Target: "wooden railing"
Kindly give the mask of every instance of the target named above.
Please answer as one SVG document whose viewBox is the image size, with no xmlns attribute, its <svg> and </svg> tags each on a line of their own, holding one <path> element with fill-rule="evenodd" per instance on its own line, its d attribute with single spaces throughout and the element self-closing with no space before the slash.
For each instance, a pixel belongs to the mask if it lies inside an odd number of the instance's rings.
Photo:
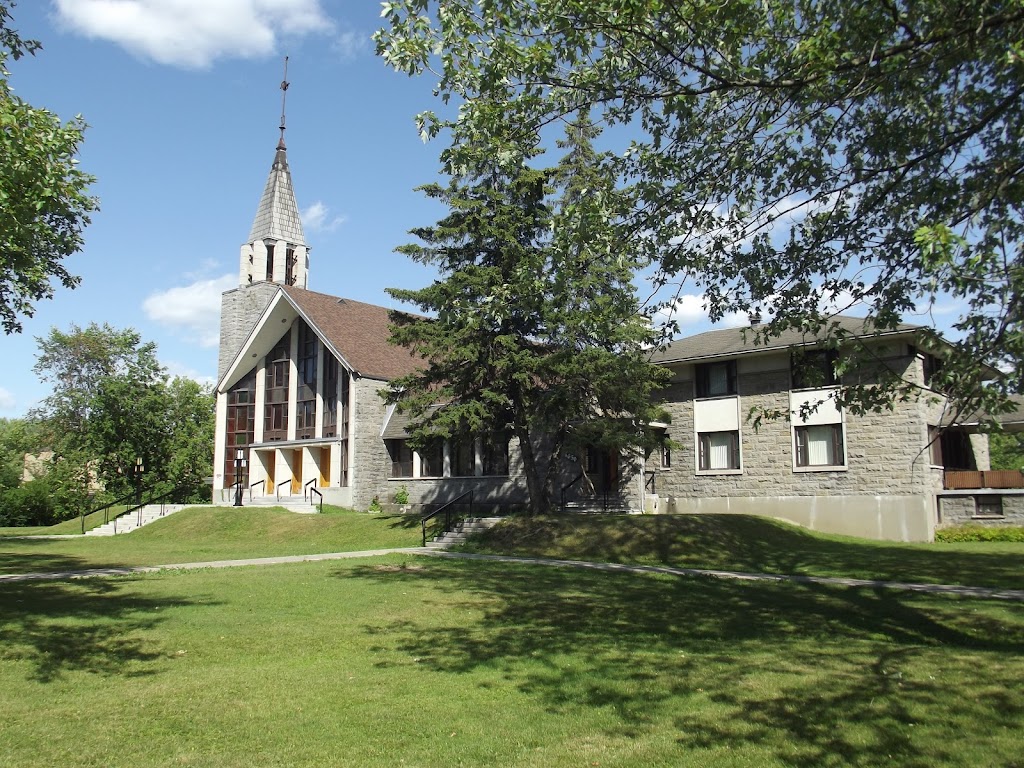
<svg viewBox="0 0 1024 768">
<path fill-rule="evenodd" d="M 979 489 L 1013 489 L 1024 488 L 1024 473 L 1019 470 L 988 470 L 984 471 L 948 470 L 944 473 L 944 488 L 948 490 Z"/>
</svg>

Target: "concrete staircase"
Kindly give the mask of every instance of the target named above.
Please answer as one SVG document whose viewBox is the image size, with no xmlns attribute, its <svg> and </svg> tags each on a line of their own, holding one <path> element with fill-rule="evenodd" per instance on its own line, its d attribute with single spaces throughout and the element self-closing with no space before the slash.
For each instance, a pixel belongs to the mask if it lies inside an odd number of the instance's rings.
<svg viewBox="0 0 1024 768">
<path fill-rule="evenodd" d="M 469 536 L 487 530 L 503 519 L 500 517 L 488 517 L 484 518 L 467 518 L 455 524 L 452 531 L 439 535 L 425 545 L 429 548 L 438 549 L 444 549 L 464 543 Z"/>
<path fill-rule="evenodd" d="M 620 496 L 608 496 L 607 505 L 602 497 L 591 497 L 569 500 L 561 509 L 565 512 L 590 513 L 625 513 L 638 511 L 632 508 L 627 500 Z"/>
<path fill-rule="evenodd" d="M 280 501 L 274 495 L 254 497 L 250 502 L 247 495 L 243 493 L 243 507 L 281 507 L 293 512 L 307 514 L 317 513 L 319 509 L 319 504 L 311 504 L 308 499 L 303 499 L 302 495 L 290 496 L 281 496 Z"/>
<path fill-rule="evenodd" d="M 187 505 L 173 504 L 152 504 L 116 518 L 101 526 L 92 529 L 86 532 L 85 536 L 107 536 L 118 535 L 131 532 L 156 520 L 161 519 L 181 509 Z"/>
</svg>

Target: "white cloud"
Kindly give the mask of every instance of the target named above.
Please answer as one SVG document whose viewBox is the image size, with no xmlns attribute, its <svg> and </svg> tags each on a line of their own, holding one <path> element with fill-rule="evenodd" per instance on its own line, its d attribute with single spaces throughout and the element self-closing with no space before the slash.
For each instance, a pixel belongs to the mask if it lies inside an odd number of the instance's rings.
<svg viewBox="0 0 1024 768">
<path fill-rule="evenodd" d="M 343 224 L 348 219 L 342 215 L 331 216 L 329 208 L 321 201 L 316 201 L 308 207 L 300 212 L 300 217 L 304 227 L 314 231 L 331 232 Z"/>
<path fill-rule="evenodd" d="M 0 411 L 10 411 L 14 410 L 17 403 L 15 396 L 10 392 L 4 388 L 0 388 Z"/>
<path fill-rule="evenodd" d="M 344 30 L 337 35 L 335 39 L 334 47 L 342 59 L 347 61 L 351 60 L 364 53 L 369 51 L 371 39 L 368 34 L 356 32 L 351 30 Z"/>
<path fill-rule="evenodd" d="M 221 293 L 237 286 L 237 275 L 228 274 L 217 278 L 196 281 L 189 285 L 176 287 L 149 295 L 143 302 L 143 310 L 148 318 L 162 325 L 187 331 L 199 345 L 205 348 L 217 347 L 219 340 L 219 318 Z"/>
<path fill-rule="evenodd" d="M 672 321 L 678 324 L 680 331 L 685 333 L 687 328 L 707 324 L 709 320 L 706 299 L 702 294 L 682 294 L 677 296 L 670 306 L 659 309 L 655 316 L 655 325 L 660 326 Z M 720 328 L 743 327 L 749 325 L 749 319 L 744 313 L 736 312 L 729 312 L 715 325 Z"/>
<path fill-rule="evenodd" d="M 176 361 L 163 361 L 163 364 L 167 371 L 170 377 L 191 379 L 204 387 L 212 387 L 216 382 L 215 377 L 209 374 L 205 374 L 198 371 L 191 367 Z"/>
<path fill-rule="evenodd" d="M 56 0 L 59 20 L 73 30 L 87 37 L 111 41 L 137 55 L 164 64 L 189 68 L 205 68 L 218 58 L 256 58 L 274 52 L 277 32 L 297 36 L 332 31 L 334 25 L 320 6 L 320 0 Z"/>
</svg>

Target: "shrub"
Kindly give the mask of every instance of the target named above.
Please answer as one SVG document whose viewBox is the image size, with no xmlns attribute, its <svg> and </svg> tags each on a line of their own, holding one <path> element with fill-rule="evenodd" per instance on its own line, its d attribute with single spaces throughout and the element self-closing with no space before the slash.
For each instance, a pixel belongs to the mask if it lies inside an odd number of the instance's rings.
<svg viewBox="0 0 1024 768">
<path fill-rule="evenodd" d="M 399 505 L 405 505 L 409 503 L 409 493 L 407 487 L 403 485 L 399 489 L 395 494 L 394 499 L 395 503 Z"/>
<path fill-rule="evenodd" d="M 49 484 L 45 479 L 36 479 L 27 482 L 16 488 L 5 490 L 0 497 L 0 526 L 46 526 L 58 522 L 58 513 Z"/>
<path fill-rule="evenodd" d="M 382 509 L 379 498 L 376 494 L 370 503 L 368 511 L 371 512 L 381 512 Z"/>
<path fill-rule="evenodd" d="M 953 543 L 958 542 L 1017 542 L 1024 543 L 1024 527 L 1016 526 L 993 526 L 989 527 L 977 525 L 961 525 L 938 529 L 936 533 L 936 541 Z"/>
</svg>

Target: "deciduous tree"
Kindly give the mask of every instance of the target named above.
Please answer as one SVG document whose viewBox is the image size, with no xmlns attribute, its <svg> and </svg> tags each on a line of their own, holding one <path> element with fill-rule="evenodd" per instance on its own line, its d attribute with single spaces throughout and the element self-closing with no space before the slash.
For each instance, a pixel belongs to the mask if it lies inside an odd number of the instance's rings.
<svg viewBox="0 0 1024 768">
<path fill-rule="evenodd" d="M 74 325 L 66 332 L 53 328 L 46 338 L 38 339 L 39 351 L 34 371 L 54 388 L 34 415 L 45 425 L 56 464 L 64 463 L 56 476 L 69 478 L 67 492 L 81 496 L 89 491 L 88 477 L 98 478 L 109 492 L 118 496 L 133 488 L 136 461 L 142 458 L 146 486 L 160 483 L 179 492 L 180 500 L 202 500 L 205 496 L 204 478 L 212 474 L 214 416 L 212 395 L 192 380 L 170 379 L 156 358 L 156 344 L 143 341 L 138 331 L 93 323 L 84 328 Z"/>
<path fill-rule="evenodd" d="M 87 193 L 93 178 L 78 169 L 76 155 L 86 126 L 80 115 L 65 123 L 54 113 L 33 106 L 15 95 L 8 81 L 7 62 L 35 52 L 42 46 L 36 41 L 23 39 L 10 27 L 12 0 L 0 0 L 0 167 L 4 169 L 0 177 L 0 323 L 7 334 L 21 332 L 21 317 L 33 315 L 35 302 L 54 296 L 53 280 L 71 289 L 81 281 L 64 266 L 64 259 L 81 249 L 83 228 L 89 223 L 89 214 L 97 209 L 97 201 Z"/>
<path fill-rule="evenodd" d="M 767 321 L 762 339 L 792 327 L 821 335 L 846 351 L 852 344 L 830 320 L 839 310 L 857 306 L 880 329 L 891 328 L 906 316 L 953 311 L 954 347 L 941 384 L 962 409 L 1000 410 L 1007 393 L 1022 390 L 1024 275 L 1021 237 L 1024 232 L 1024 5 L 1019 0 L 895 1 L 630 0 L 392 0 L 383 4 L 387 26 L 376 35 L 378 52 L 396 69 L 412 74 L 434 71 L 440 98 L 458 102 L 457 114 L 422 113 L 418 119 L 425 138 L 443 134 L 452 140 L 445 154 L 450 169 L 491 136 L 498 147 L 510 122 L 526 137 L 584 109 L 602 121 L 626 125 L 616 163 L 603 165 L 607 178 L 627 187 L 632 197 L 629 251 L 660 264 L 659 286 L 694 285 L 704 294 L 712 320 L 736 310 Z M 883 391 L 857 387 L 843 392 L 846 404 L 877 409 L 915 392 L 916 382 L 894 381 Z M 982 384 L 998 370 L 994 385 Z"/>
</svg>

